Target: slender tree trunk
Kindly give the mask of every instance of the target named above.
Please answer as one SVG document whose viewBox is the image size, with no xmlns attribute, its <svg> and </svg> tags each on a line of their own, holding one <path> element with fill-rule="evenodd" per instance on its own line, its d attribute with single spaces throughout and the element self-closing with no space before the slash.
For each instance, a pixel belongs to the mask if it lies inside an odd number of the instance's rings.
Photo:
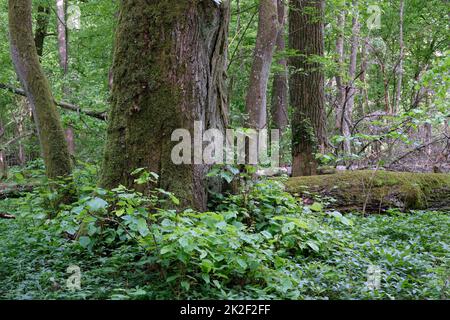
<svg viewBox="0 0 450 320">
<path fill-rule="evenodd" d="M 340 134 L 342 134 L 343 121 L 344 121 L 343 109 L 345 102 L 345 87 L 342 78 L 345 73 L 344 68 L 344 41 L 345 19 L 345 12 L 343 9 L 339 14 L 337 20 L 337 26 L 339 31 L 336 41 L 336 47 L 337 61 L 338 71 L 335 77 L 336 81 L 337 90 L 336 105 L 336 127 L 339 131 Z"/>
<path fill-rule="evenodd" d="M 220 7 L 212 1 L 181 1 L 177 0 L 157 1 L 136 0 L 120 2 L 119 19 L 116 31 L 115 49 L 113 63 L 113 83 L 111 108 L 101 182 L 102 187 L 113 188 L 120 184 L 140 190 L 147 191 L 133 181 L 137 178 L 129 173 L 138 168 L 145 168 L 160 175 L 159 186 L 176 194 L 181 200 L 180 207 L 193 207 L 201 210 L 206 209 L 207 194 L 205 176 L 210 167 L 198 161 L 198 157 L 194 153 L 194 165 L 191 156 L 187 164 L 176 165 L 171 159 L 172 148 L 180 142 L 171 142 L 171 136 L 174 130 L 183 128 L 189 130 L 192 137 L 194 130 L 194 121 L 202 121 L 203 127 L 216 128 L 223 132 L 227 124 L 227 97 L 224 84 L 229 16 L 229 1 L 223 1 Z"/>
<path fill-rule="evenodd" d="M 269 74 L 279 28 L 278 23 L 278 19 L 277 0 L 261 0 L 259 10 L 259 20 L 254 57 L 246 99 L 246 110 L 249 116 L 248 125 L 252 128 L 260 129 L 267 127 L 267 118 L 266 95 Z"/>
<path fill-rule="evenodd" d="M 6 160 L 6 156 L 5 152 L 3 148 L 0 148 L 0 181 L 7 178 L 8 172 L 8 165 Z M 5 129 L 4 129 L 2 120 L 0 118 L 0 137 L 1 139 L 4 134 Z"/>
<path fill-rule="evenodd" d="M 383 78 L 384 90 L 384 97 L 385 109 L 386 113 L 392 114 L 393 111 L 390 103 L 389 86 L 389 81 L 386 72 L 386 68 L 384 62 L 380 61 L 380 65 Z"/>
<path fill-rule="evenodd" d="M 354 106 L 355 96 L 357 91 L 356 89 L 355 82 L 357 62 L 357 57 L 359 45 L 359 34 L 360 28 L 359 23 L 358 0 L 353 0 L 353 7 L 352 30 L 349 70 L 348 77 L 349 75 L 349 81 L 347 85 L 347 93 L 344 105 L 344 118 L 342 130 L 343 134 L 345 138 L 343 145 L 344 149 L 344 155 L 351 155 L 351 144 L 350 140 L 352 124 L 352 117 Z"/>
<path fill-rule="evenodd" d="M 42 57 L 44 46 L 45 37 L 47 36 L 47 30 L 49 22 L 50 7 L 44 4 L 38 6 L 37 12 L 35 36 L 34 38 L 35 44 L 37 51 L 39 57 Z"/>
<path fill-rule="evenodd" d="M 363 41 L 361 52 L 361 75 L 360 79 L 363 84 L 363 86 L 360 91 L 361 99 L 361 116 L 365 116 L 366 112 L 370 112 L 369 109 L 369 100 L 367 86 L 367 81 L 366 77 L 368 68 L 369 68 L 368 53 L 368 47 L 369 37 L 365 37 Z"/>
<path fill-rule="evenodd" d="M 59 61 L 64 74 L 66 74 L 68 70 L 68 57 L 67 38 L 67 34 L 65 8 L 65 0 L 56 0 L 57 25 L 58 37 Z"/>
<path fill-rule="evenodd" d="M 288 125 L 289 120 L 288 117 L 288 83 L 287 60 L 285 57 L 281 57 L 277 62 L 281 70 L 274 75 L 272 93 L 272 106 L 271 110 L 273 126 L 283 132 Z M 276 41 L 276 50 L 281 53 L 285 51 L 285 27 L 284 29 L 286 18 L 286 5 L 284 4 L 284 0 L 278 0 L 278 16 L 279 30 Z"/>
<path fill-rule="evenodd" d="M 317 56 L 324 56 L 324 27 L 323 22 L 325 0 L 291 0 L 289 19 L 289 38 L 290 48 L 297 50 L 299 54 L 289 60 L 294 71 L 290 79 L 290 99 L 294 112 L 292 122 L 292 153 L 293 157 L 292 176 L 316 175 L 318 162 L 315 158 L 315 153 L 323 151 L 326 143 L 324 103 L 324 73 L 321 64 L 310 60 Z"/>
<path fill-rule="evenodd" d="M 19 97 L 21 98 L 17 99 L 19 108 L 20 109 L 16 118 L 15 117 L 16 127 L 16 134 L 19 138 L 20 137 L 24 134 L 24 124 L 25 118 L 29 109 L 28 100 L 24 97 Z M 19 164 L 23 166 L 26 162 L 26 158 L 24 146 L 21 139 L 18 142 L 18 156 Z"/>
<path fill-rule="evenodd" d="M 71 172 L 71 162 L 60 119 L 53 99 L 48 81 L 44 74 L 40 64 L 32 33 L 31 0 L 9 0 L 9 25 L 11 56 L 18 76 L 26 93 L 29 102 L 32 108 L 35 122 L 39 136 L 42 154 L 46 167 L 47 175 L 51 178 L 67 175 Z"/>
<path fill-rule="evenodd" d="M 74 131 L 72 126 L 70 124 L 65 131 L 65 135 L 68 146 L 68 149 L 71 156 L 74 157 L 75 155 L 75 146 Z"/>
<path fill-rule="evenodd" d="M 404 7 L 404 0 L 400 0 L 400 17 L 399 28 L 400 28 L 399 35 L 399 42 L 400 50 L 398 66 L 397 73 L 397 81 L 396 94 L 394 108 L 393 113 L 398 113 L 401 101 L 402 88 L 403 72 L 404 46 L 403 35 L 403 29 Z"/>
</svg>

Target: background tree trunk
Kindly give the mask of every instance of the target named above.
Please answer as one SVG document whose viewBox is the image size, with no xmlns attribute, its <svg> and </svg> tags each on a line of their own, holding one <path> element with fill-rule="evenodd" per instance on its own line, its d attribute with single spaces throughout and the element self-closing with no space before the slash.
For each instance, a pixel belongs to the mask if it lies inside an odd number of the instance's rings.
<svg viewBox="0 0 450 320">
<path fill-rule="evenodd" d="M 58 44 L 59 56 L 60 66 L 62 69 L 64 74 L 66 74 L 68 70 L 68 59 L 67 36 L 66 17 L 65 13 L 66 11 L 65 4 L 65 0 L 56 0 L 57 23 L 58 39 Z"/>
<path fill-rule="evenodd" d="M 7 165 L 5 150 L 4 152 L 3 148 L 0 148 L 0 181 L 7 178 L 8 174 L 8 163 Z M 3 126 L 3 122 L 1 118 L 0 120 L 0 138 L 2 138 L 4 134 L 5 130 Z"/>
<path fill-rule="evenodd" d="M 344 118 L 342 130 L 343 134 L 345 138 L 343 145 L 344 149 L 344 154 L 348 156 L 351 154 L 351 142 L 350 142 L 352 123 L 352 117 L 356 92 L 356 82 L 355 75 L 356 77 L 357 57 L 359 45 L 359 33 L 360 29 L 359 22 L 358 1 L 354 0 L 353 3 L 352 34 L 351 41 L 351 50 L 350 55 L 349 74 L 348 72 L 349 80 L 346 92 L 346 96 L 344 104 Z"/>
<path fill-rule="evenodd" d="M 39 59 L 35 45 L 32 32 L 31 0 L 9 0 L 9 26 L 11 55 L 18 76 L 26 93 L 29 102 L 32 108 L 35 122 L 38 131 L 42 153 L 46 168 L 47 174 L 50 178 L 67 175 L 71 172 L 71 162 L 60 119 L 53 99 L 48 81 L 44 74 L 39 62 Z"/>
<path fill-rule="evenodd" d="M 252 128 L 259 129 L 267 127 L 267 119 L 266 94 L 269 75 L 271 65 L 279 28 L 278 19 L 277 0 L 261 0 L 259 7 L 259 18 L 254 57 L 246 99 L 246 110 L 249 116 L 248 125 Z"/>
<path fill-rule="evenodd" d="M 224 83 L 224 76 L 226 65 L 227 37 L 229 18 L 229 1 L 225 1 L 219 6 L 212 1 L 183 1 L 175 0 L 150 2 L 143 0 L 121 2 L 117 28 L 113 66 L 112 108 L 110 114 L 101 183 L 103 187 L 112 188 L 121 184 L 141 190 L 143 186 L 137 186 L 134 181 L 135 177 L 130 174 L 134 169 L 144 167 L 160 175 L 160 187 L 175 193 L 181 200 L 181 207 L 193 207 L 200 210 L 206 209 L 207 194 L 205 176 L 209 167 L 203 164 L 187 164 L 175 165 L 171 159 L 172 148 L 179 142 L 171 142 L 171 134 L 176 129 L 183 128 L 189 130 L 193 136 L 194 121 L 202 121 L 204 127 L 218 129 L 223 132 L 227 124 L 227 101 Z"/>
<path fill-rule="evenodd" d="M 317 164 L 314 154 L 323 150 L 326 143 L 324 103 L 324 75 L 321 64 L 311 60 L 316 56 L 323 57 L 324 49 L 324 32 L 323 27 L 324 1 L 316 0 L 291 0 L 289 19 L 289 38 L 290 48 L 297 50 L 299 54 L 289 60 L 294 70 L 290 80 L 290 99 L 294 112 L 292 122 L 292 149 L 293 161 L 292 176 L 312 175 L 316 174 Z"/>
<path fill-rule="evenodd" d="M 368 53 L 368 46 L 369 38 L 367 35 L 363 40 L 361 51 L 361 74 L 360 78 L 362 83 L 363 83 L 361 90 L 360 88 L 361 103 L 360 101 L 361 109 L 361 117 L 365 116 L 366 112 L 370 112 L 369 107 L 369 101 L 366 76 L 368 68 L 369 68 Z"/>
<path fill-rule="evenodd" d="M 336 127 L 341 135 L 343 134 L 342 130 L 344 118 L 343 113 L 343 109 L 345 101 L 345 87 L 343 84 L 343 75 L 345 74 L 344 67 L 345 54 L 344 47 L 344 41 L 345 19 L 346 14 L 343 9 L 339 14 L 337 20 L 338 33 L 336 41 L 336 47 L 337 61 L 338 71 L 335 77 L 336 81 L 337 90 L 336 103 Z"/>
<path fill-rule="evenodd" d="M 399 41 L 400 51 L 398 65 L 397 73 L 396 94 L 395 99 L 394 108 L 393 112 L 396 114 L 399 110 L 401 99 L 402 90 L 403 70 L 404 43 L 403 38 L 403 27 L 404 5 L 404 0 L 400 0 L 400 8 L 399 37 Z"/>
<path fill-rule="evenodd" d="M 289 124 L 288 113 L 288 82 L 287 61 L 286 57 L 282 57 L 277 61 L 278 67 L 282 69 L 274 74 L 272 93 L 272 106 L 271 110 L 273 126 L 283 132 Z M 285 27 L 284 29 L 286 18 L 286 6 L 283 0 L 278 0 L 278 16 L 279 30 L 276 41 L 276 48 L 277 52 L 282 53 L 285 51 Z"/>
</svg>

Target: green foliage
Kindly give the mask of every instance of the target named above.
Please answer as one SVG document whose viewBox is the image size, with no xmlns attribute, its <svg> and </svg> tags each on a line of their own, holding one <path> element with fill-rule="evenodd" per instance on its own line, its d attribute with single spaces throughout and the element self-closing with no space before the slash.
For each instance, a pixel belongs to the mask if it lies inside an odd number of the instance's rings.
<svg viewBox="0 0 450 320">
<path fill-rule="evenodd" d="M 448 297 L 447 279 L 449 272 L 448 228 L 450 223 L 447 213 L 417 212 L 399 215 L 391 210 L 389 215 L 364 217 L 356 215 L 343 215 L 335 211 L 325 211 L 320 201 L 304 206 L 303 201 L 283 191 L 283 185 L 281 181 L 261 180 L 249 186 L 247 192 L 224 197 L 214 211 L 199 213 L 189 209 L 182 212 L 167 208 L 167 203 L 177 203 L 177 197 L 163 190 L 155 189 L 148 196 L 121 186 L 111 191 L 95 187 L 95 167 L 85 166 L 74 173 L 70 186 L 80 199 L 69 206 L 51 207 L 45 200 L 51 197 L 35 190 L 22 200 L 10 199 L 0 202 L 0 210 L 17 215 L 17 220 L 0 220 L 0 297 L 22 299 L 54 298 L 59 299 L 163 299 L 210 298 L 231 299 L 392 299 L 443 298 Z M 79 265 L 82 274 L 81 291 L 71 291 L 66 288 L 67 268 L 71 265 Z M 371 264 L 381 268 L 381 286 L 377 291 L 367 288 L 367 270 Z M 135 171 L 136 180 L 146 184 L 157 179 L 155 175 L 140 169 Z M 49 211 L 56 211 L 55 218 L 49 219 Z"/>
</svg>

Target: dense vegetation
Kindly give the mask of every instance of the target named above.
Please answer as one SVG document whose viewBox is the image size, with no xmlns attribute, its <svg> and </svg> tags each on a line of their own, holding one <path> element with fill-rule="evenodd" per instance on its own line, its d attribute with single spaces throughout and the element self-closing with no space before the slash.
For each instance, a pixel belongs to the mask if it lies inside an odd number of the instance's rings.
<svg viewBox="0 0 450 320">
<path fill-rule="evenodd" d="M 336 211 L 324 210 L 318 201 L 309 206 L 282 190 L 280 182 L 263 180 L 249 187 L 248 192 L 223 198 L 217 203 L 215 211 L 200 213 L 193 211 L 155 210 L 165 201 L 178 202 L 174 196 L 161 190 L 149 197 L 121 188 L 109 192 L 95 187 L 95 168 L 89 167 L 76 171 L 72 191 L 77 193 L 80 200 L 59 210 L 56 217 L 49 220 L 56 213 L 51 205 L 57 196 L 43 187 L 24 198 L 2 201 L 0 209 L 18 215 L 16 220 L 0 220 L 0 296 L 10 299 L 181 299 L 185 298 L 258 299 L 447 299 L 449 294 L 449 237 L 450 217 L 445 213 L 418 211 L 403 214 L 393 209 L 386 215 L 363 216 L 358 213 L 343 215 Z M 69 265 L 78 265 L 83 273 L 81 290 L 72 292 L 64 287 L 69 275 L 66 270 Z M 381 288 L 371 291 L 367 285 L 368 269 L 372 265 L 381 268 Z M 36 178 L 40 172 L 36 170 L 28 170 L 27 174 Z M 141 183 L 147 183 L 148 175 L 140 173 Z M 79 237 L 80 224 L 87 232 Z"/>
<path fill-rule="evenodd" d="M 157 1 L 63 0 L 0 0 L 0 299 L 449 299 L 450 287 L 450 145 L 448 0 L 289 0 L 161 0 Z M 280 129 L 279 162 L 276 168 L 260 163 L 192 163 L 193 152 L 181 166 L 172 160 L 173 131 L 182 128 L 195 135 L 195 121 L 201 121 L 202 131 L 212 127 L 223 134 L 226 129 L 248 130 Z M 77 287 L 74 275 L 82 281 Z"/>
</svg>

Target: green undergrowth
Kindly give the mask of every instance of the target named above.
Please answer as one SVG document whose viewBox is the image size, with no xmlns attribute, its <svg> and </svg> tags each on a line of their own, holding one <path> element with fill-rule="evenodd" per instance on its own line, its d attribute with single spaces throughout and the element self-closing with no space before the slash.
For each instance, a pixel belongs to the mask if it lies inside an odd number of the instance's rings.
<svg viewBox="0 0 450 320">
<path fill-rule="evenodd" d="M 0 201 L 0 211 L 15 215 L 15 220 L 0 220 L 0 299 L 298 299 L 446 299 L 449 293 L 449 214 L 444 212 L 414 211 L 404 214 L 391 210 L 385 215 L 365 216 L 324 210 L 320 201 L 305 205 L 302 200 L 284 191 L 281 181 L 261 180 L 235 195 L 225 195 L 216 200 L 213 211 L 201 213 L 192 210 L 176 211 L 168 208 L 179 201 L 175 195 L 159 189 L 146 196 L 123 187 L 112 190 L 103 190 L 95 186 L 95 169 L 89 167 L 76 171 L 69 187 L 79 200 L 69 205 L 54 206 L 55 192 L 43 185 L 22 198 Z M 74 275 L 66 270 L 71 266 L 80 267 L 81 289 L 70 291 L 65 284 Z M 135 170 L 136 182 L 142 184 L 155 182 L 157 175 L 140 170 Z M 379 270 L 380 287 L 370 288 L 368 270 Z"/>
</svg>

